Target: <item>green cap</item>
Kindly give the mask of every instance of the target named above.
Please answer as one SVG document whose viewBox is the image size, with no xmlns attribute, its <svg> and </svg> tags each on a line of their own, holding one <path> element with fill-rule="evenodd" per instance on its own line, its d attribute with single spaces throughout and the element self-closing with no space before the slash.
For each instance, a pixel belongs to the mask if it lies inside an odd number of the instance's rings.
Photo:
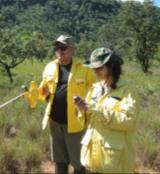
<svg viewBox="0 0 160 174">
<path fill-rule="evenodd" d="M 113 52 L 109 49 L 107 48 L 105 48 L 101 47 L 103 48 L 98 48 L 94 50 L 91 54 L 90 59 L 91 60 L 87 62 L 89 63 L 84 64 L 85 67 L 94 68 L 98 68 L 104 65 L 104 64 L 108 62 Z"/>
<path fill-rule="evenodd" d="M 53 45 L 56 46 L 58 44 L 63 44 L 69 46 L 73 45 L 73 41 L 71 36 L 64 35 L 60 35 L 55 41 L 54 39 Z"/>
</svg>

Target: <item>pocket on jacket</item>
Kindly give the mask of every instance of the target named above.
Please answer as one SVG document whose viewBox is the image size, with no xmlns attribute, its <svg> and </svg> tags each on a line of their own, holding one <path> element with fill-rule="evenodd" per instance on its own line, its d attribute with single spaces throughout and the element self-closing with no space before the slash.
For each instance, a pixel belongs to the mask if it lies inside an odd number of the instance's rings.
<svg viewBox="0 0 160 174">
<path fill-rule="evenodd" d="M 77 85 L 84 84 L 85 83 L 85 79 L 80 78 L 76 78 L 75 80 Z"/>
<path fill-rule="evenodd" d="M 85 84 L 85 80 L 83 79 L 75 79 L 75 82 L 76 86 L 82 88 L 80 87 L 84 87 Z"/>
<path fill-rule="evenodd" d="M 86 90 L 85 92 L 85 86 L 86 84 L 85 79 L 81 79 L 75 78 L 77 79 L 74 79 L 73 83 L 74 81 L 74 89 L 75 95 L 80 95 L 78 94 L 85 95 Z"/>
<path fill-rule="evenodd" d="M 108 143 L 105 143 L 104 147 L 103 145 L 102 148 L 102 155 L 104 159 L 102 162 L 102 169 L 103 167 L 105 171 L 118 172 L 122 171 L 121 170 L 121 161 L 123 160 L 122 155 L 123 157 L 123 149 L 116 146 L 115 147 L 111 146 L 109 148 Z"/>
<path fill-rule="evenodd" d="M 109 172 L 120 172 L 121 170 L 121 163 L 123 152 L 123 148 L 119 146 L 117 149 L 117 147 L 109 146 L 108 143 L 102 143 L 101 141 L 97 141 L 91 140 L 89 144 L 88 142 L 88 145 L 83 145 L 81 151 L 81 164 L 90 170 L 96 172 L 100 172 L 104 173 Z"/>
</svg>

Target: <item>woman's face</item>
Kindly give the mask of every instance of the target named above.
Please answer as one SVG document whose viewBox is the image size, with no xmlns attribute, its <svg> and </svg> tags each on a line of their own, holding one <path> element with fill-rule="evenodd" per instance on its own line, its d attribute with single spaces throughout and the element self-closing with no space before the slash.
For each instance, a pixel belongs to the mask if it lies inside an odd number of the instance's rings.
<svg viewBox="0 0 160 174">
<path fill-rule="evenodd" d="M 94 70 L 94 72 L 99 80 L 106 80 L 110 77 L 110 73 L 109 68 L 105 65 L 104 65 L 101 67 L 92 69 Z"/>
</svg>

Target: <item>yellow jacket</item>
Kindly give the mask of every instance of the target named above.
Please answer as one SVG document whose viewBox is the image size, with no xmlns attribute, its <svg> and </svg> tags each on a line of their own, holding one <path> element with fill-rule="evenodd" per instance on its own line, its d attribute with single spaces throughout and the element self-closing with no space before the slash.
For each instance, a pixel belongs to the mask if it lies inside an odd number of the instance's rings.
<svg viewBox="0 0 160 174">
<path fill-rule="evenodd" d="M 88 94 L 86 99 L 90 106 L 90 110 L 85 115 L 88 120 L 88 128 L 84 136 L 82 141 L 81 160 L 82 165 L 90 170 L 95 172 L 106 173 L 133 173 L 135 170 L 135 166 L 134 141 L 134 135 L 136 124 L 136 116 L 134 112 L 135 105 L 135 101 L 127 91 L 128 91 L 125 85 L 121 85 L 116 89 L 104 94 L 103 96 L 99 96 L 101 88 L 100 83 L 96 83 L 90 90 Z M 80 112 L 79 117 L 84 125 L 84 114 Z"/>
<path fill-rule="evenodd" d="M 87 91 L 95 80 L 95 77 L 91 70 L 82 66 L 82 63 L 78 60 L 74 58 L 73 60 L 71 69 L 68 80 L 67 94 L 68 114 L 68 131 L 69 133 L 78 132 L 84 129 L 84 125 L 80 124 L 79 120 L 77 120 L 76 115 L 77 115 L 77 111 L 74 104 L 73 100 L 73 96 L 77 95 L 78 96 L 82 96 L 80 97 L 84 98 L 87 92 Z M 41 89 L 47 85 L 51 94 L 46 108 L 44 117 L 42 123 L 42 127 L 44 130 L 46 126 L 49 119 L 52 104 L 54 97 L 55 92 L 58 81 L 58 77 L 59 69 L 58 62 L 59 61 L 55 60 L 46 65 L 46 66 L 43 73 L 43 80 L 41 83 L 40 87 Z M 44 100 L 46 96 L 41 95 L 40 98 Z"/>
</svg>

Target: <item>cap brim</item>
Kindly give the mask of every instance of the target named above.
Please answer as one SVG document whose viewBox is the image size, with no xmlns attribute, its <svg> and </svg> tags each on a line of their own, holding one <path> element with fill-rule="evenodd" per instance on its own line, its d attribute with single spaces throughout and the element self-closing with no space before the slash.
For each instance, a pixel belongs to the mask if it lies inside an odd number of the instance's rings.
<svg viewBox="0 0 160 174">
<path fill-rule="evenodd" d="M 57 41 L 57 40 L 53 42 L 53 45 L 56 46 L 58 44 L 69 45 L 67 43 L 62 41 Z"/>
<path fill-rule="evenodd" d="M 97 65 L 87 64 L 83 64 L 84 67 L 91 68 L 91 69 L 100 68 L 102 66 L 103 66 L 103 64 L 101 65 Z"/>
<path fill-rule="evenodd" d="M 104 64 L 108 62 L 111 56 L 107 56 L 109 57 L 105 57 L 107 58 L 104 60 L 105 61 L 100 64 L 95 64 L 97 63 L 94 64 L 89 61 L 91 60 L 86 61 L 83 65 L 85 67 L 93 69 L 102 67 Z"/>
<path fill-rule="evenodd" d="M 89 68 L 91 68 L 90 60 L 88 60 L 84 62 L 83 66 Z"/>
</svg>

